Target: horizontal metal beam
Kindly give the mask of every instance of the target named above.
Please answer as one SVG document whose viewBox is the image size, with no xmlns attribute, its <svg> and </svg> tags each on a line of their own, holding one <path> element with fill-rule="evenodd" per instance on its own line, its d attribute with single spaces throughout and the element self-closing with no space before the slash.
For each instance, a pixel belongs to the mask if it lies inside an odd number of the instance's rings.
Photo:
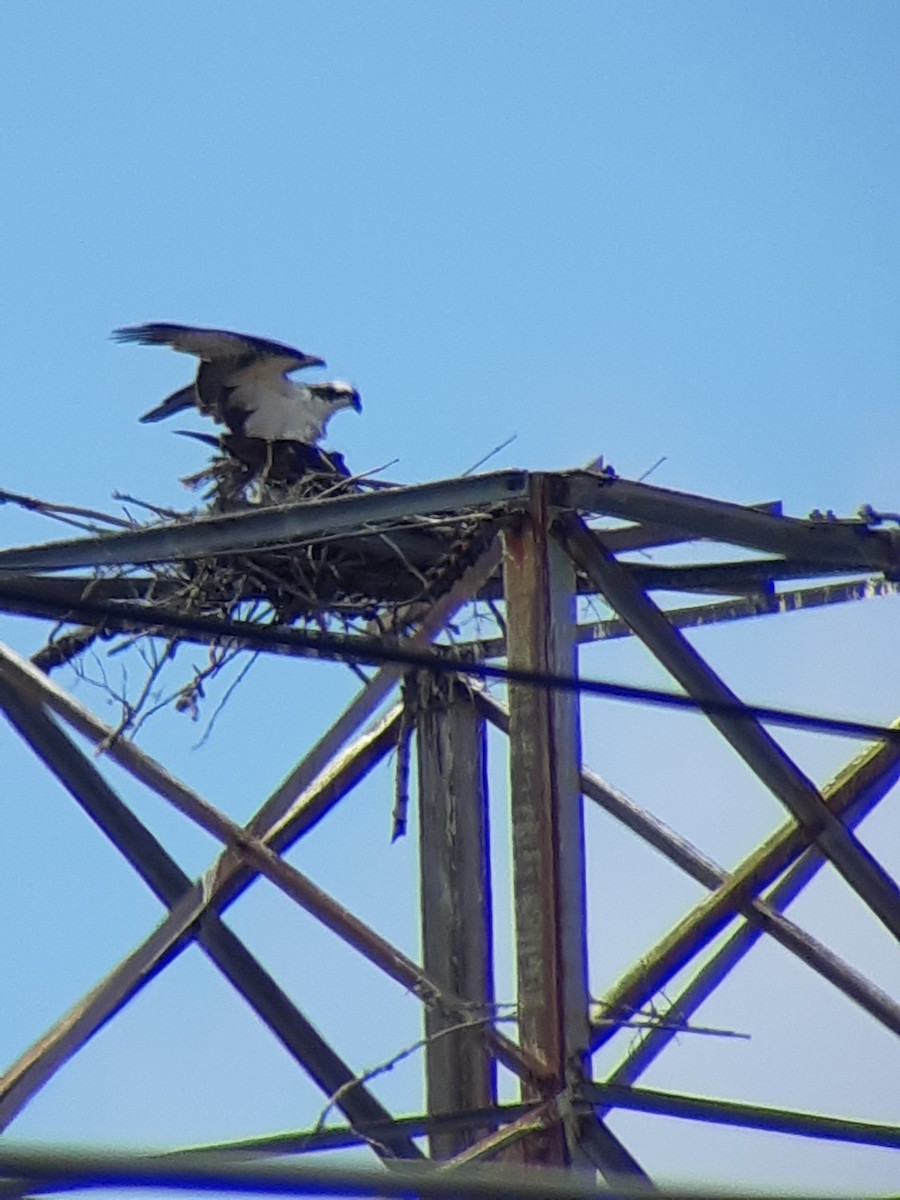
<svg viewBox="0 0 900 1200">
<path fill-rule="evenodd" d="M 699 538 L 704 538 L 852 570 L 881 571 L 894 579 L 900 572 L 900 531 L 870 528 L 865 522 L 778 517 L 731 503 L 585 472 L 573 472 L 557 477 L 559 485 L 555 502 L 565 511 L 579 510 L 633 520 L 659 522 Z"/>
<path fill-rule="evenodd" d="M 626 552 L 680 544 L 696 540 L 696 536 L 667 524 L 648 521 L 602 530 L 602 535 L 607 546 L 616 553 Z M 747 506 L 748 510 L 761 512 L 780 517 L 783 510 L 782 501 L 770 501 Z"/>
<path fill-rule="evenodd" d="M 524 471 L 507 471 L 371 493 L 255 509 L 127 532 L 61 541 L 0 551 L 0 572 L 36 572 L 181 560 L 255 550 L 261 547 L 284 546 L 342 532 L 377 532 L 378 524 L 418 517 L 457 515 L 471 509 L 490 509 L 527 496 L 529 477 Z"/>
<path fill-rule="evenodd" d="M 331 1125 L 238 1140 L 183 1147 L 167 1153 L 166 1158 L 207 1155 L 213 1158 L 226 1154 L 235 1161 L 254 1158 L 308 1153 L 321 1150 L 342 1149 L 366 1143 L 369 1139 L 382 1137 L 385 1133 L 402 1134 L 412 1137 L 421 1136 L 440 1131 L 492 1129 L 500 1122 L 510 1122 L 537 1109 L 542 1102 L 500 1103 L 491 1106 L 436 1114 L 422 1114 L 351 1127 Z"/>
<path fill-rule="evenodd" d="M 706 592 L 723 595 L 728 594 L 759 593 L 778 581 L 847 573 L 843 567 L 779 557 L 740 561 L 677 565 L 661 565 L 650 563 L 622 563 L 637 584 L 647 590 Z M 606 545 L 606 539 L 600 534 L 601 538 Z"/>
<path fill-rule="evenodd" d="M 764 594 L 760 593 L 713 602 L 663 610 L 668 621 L 676 628 L 698 628 L 720 623 L 797 612 L 815 608 L 896 595 L 900 589 L 900 583 L 870 577 Z M 576 630 L 576 641 L 580 644 L 609 641 L 634 636 L 634 631 L 623 619 L 616 617 L 604 620 L 579 624 Z M 503 636 L 455 643 L 455 651 L 466 660 L 502 657 L 506 651 L 506 640 Z"/>
<path fill-rule="evenodd" d="M 587 1084 L 581 1090 L 585 1097 L 600 1105 L 764 1131 L 889 1148 L 900 1148 L 900 1126 L 829 1117 L 790 1110 L 702 1097 L 695 1097 L 652 1089 L 639 1089 L 610 1084 Z"/>
</svg>

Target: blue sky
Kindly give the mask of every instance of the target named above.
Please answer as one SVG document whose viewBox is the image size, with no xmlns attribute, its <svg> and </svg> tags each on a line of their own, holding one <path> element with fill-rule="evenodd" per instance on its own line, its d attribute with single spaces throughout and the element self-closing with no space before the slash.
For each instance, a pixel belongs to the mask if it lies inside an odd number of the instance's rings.
<svg viewBox="0 0 900 1200">
<path fill-rule="evenodd" d="M 1 488 L 108 509 L 117 490 L 162 504 L 192 505 L 177 479 L 203 464 L 198 445 L 135 418 L 189 376 L 187 359 L 109 341 L 113 327 L 152 319 L 219 325 L 283 339 L 328 359 L 328 371 L 359 386 L 365 409 L 336 417 L 329 438 L 357 471 L 394 461 L 388 476 L 409 482 L 457 475 L 513 433 L 517 439 L 492 465 L 560 469 L 602 454 L 624 475 L 638 476 L 663 456 L 654 483 L 743 502 L 782 498 L 789 512 L 899 507 L 894 430 L 900 365 L 899 13 L 891 3 L 401 3 L 43 3 L 10 0 L 0 8 L 2 352 L 7 416 Z M 313 1123 L 321 1100 L 194 949 L 116 1020 L 40 1094 L 10 1130 L 21 1138 L 167 1144 L 261 1133 Z M 6 896 L 0 934 L 16 983 L 0 1033 L 0 1060 L 10 1061 L 152 927 L 158 904 L 5 729 Z M 685 1037 L 646 1078 L 650 1085 L 883 1120 L 897 1119 L 895 1042 L 776 947 L 760 948 L 698 1018 L 753 1034 L 750 1043 Z M 895 600 L 698 632 L 692 641 L 745 698 L 884 721 L 898 714 Z M 780 819 L 779 807 L 699 722 L 590 701 L 583 710 L 586 760 L 729 866 Z M 144 745 L 235 817 L 247 817 L 353 693 L 353 678 L 340 666 L 273 664 L 256 669 L 197 751 L 198 728 L 172 716 L 147 727 Z M 233 923 L 347 1058 L 363 1069 L 417 1038 L 417 1007 L 261 884 L 233 909 Z M 886 1187 L 896 1171 L 886 1152 L 801 1144 L 621 1115 L 612 1121 L 645 1166 L 667 1179 L 735 1179 L 766 1186 Z M 413 839 L 389 846 L 390 769 L 379 771 L 292 858 L 405 949 L 417 950 Z M 588 812 L 595 987 L 606 984 L 678 917 L 697 891 L 597 813 Z M 895 995 L 900 985 L 896 949 L 840 881 L 826 873 L 796 906 L 797 916 Z M 191 873 L 208 864 L 212 844 L 126 783 L 124 792 Z M 617 643 L 584 652 L 585 673 L 657 685 L 667 681 L 639 647 Z M 852 756 L 854 744 L 796 735 L 782 740 L 818 782 Z M 420 1105 L 420 1061 L 415 1057 L 378 1083 L 379 1096 L 400 1112 Z M 862 829 L 866 842 L 897 871 L 897 804 L 890 798 Z M 3 546 L 65 534 L 7 505 L 0 513 Z M 43 643 L 46 627 L 6 619 L 0 632 L 23 653 Z M 102 694 L 81 683 L 76 694 L 112 719 Z M 502 831 L 502 759 L 497 746 L 497 822 Z"/>
</svg>

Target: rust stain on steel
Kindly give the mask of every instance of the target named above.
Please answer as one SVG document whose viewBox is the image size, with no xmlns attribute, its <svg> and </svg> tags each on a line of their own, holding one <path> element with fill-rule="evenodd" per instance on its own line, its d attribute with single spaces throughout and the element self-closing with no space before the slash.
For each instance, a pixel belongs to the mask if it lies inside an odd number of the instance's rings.
<svg viewBox="0 0 900 1200">
<path fill-rule="evenodd" d="M 583 835 L 579 773 L 580 755 L 577 696 L 510 684 L 509 693 L 510 721 L 510 776 L 512 815 L 520 1045 L 545 1060 L 555 1090 L 559 1091 L 581 1070 L 588 1040 Z M 550 534 L 546 480 L 537 478 L 532 509 L 519 528 L 506 534 L 505 576 L 509 665 L 545 672 L 574 673 L 574 567 Z M 561 1126 L 526 1139 L 522 1146 L 527 1161 L 562 1164 L 569 1158 Z M 522 1098 L 536 1098 L 548 1092 L 525 1088 Z"/>
<path fill-rule="evenodd" d="M 422 680 L 417 738 L 420 796 L 420 879 L 424 968 L 439 985 L 468 1003 L 467 1009 L 433 1008 L 425 1013 L 428 1111 L 433 1114 L 491 1107 L 496 1101 L 496 1063 L 484 1034 L 496 1034 L 493 1025 L 492 921 L 484 721 L 475 710 L 464 686 L 452 679 Z M 459 1129 L 431 1134 L 432 1157 L 447 1158 L 465 1149 L 475 1139 L 470 1131 Z"/>
</svg>

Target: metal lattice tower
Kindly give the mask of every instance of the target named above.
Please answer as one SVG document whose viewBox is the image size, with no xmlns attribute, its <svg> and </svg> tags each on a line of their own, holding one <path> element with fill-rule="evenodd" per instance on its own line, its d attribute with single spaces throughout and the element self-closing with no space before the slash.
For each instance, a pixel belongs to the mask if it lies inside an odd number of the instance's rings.
<svg viewBox="0 0 900 1200">
<path fill-rule="evenodd" d="M 441 671 L 387 661 L 244 827 L 211 805 L 11 649 L 0 652 L 0 705 L 12 724 L 169 910 L 165 922 L 0 1077 L 0 1124 L 6 1128 L 36 1092 L 191 939 L 196 942 L 344 1116 L 347 1128 L 309 1130 L 268 1146 L 271 1154 L 367 1142 L 383 1158 L 421 1158 L 415 1136 L 428 1133 L 431 1157 L 463 1163 L 489 1159 L 600 1171 L 608 1182 L 648 1182 L 644 1170 L 604 1118 L 618 1108 L 897 1147 L 897 1128 L 660 1092 L 636 1086 L 641 1075 L 761 937 L 771 937 L 893 1033 L 900 1033 L 900 1005 L 782 912 L 826 862 L 838 872 L 878 922 L 900 938 L 900 894 L 896 882 L 853 832 L 900 776 L 900 739 L 878 738 L 831 783 L 817 788 L 684 637 L 683 627 L 858 599 L 896 590 L 900 569 L 900 533 L 868 522 L 785 518 L 776 504 L 748 508 L 585 471 L 550 474 L 505 472 L 0 552 L 0 610 L 46 619 L 102 623 L 106 629 L 166 631 L 206 643 L 224 635 L 213 621 L 189 621 L 144 604 L 153 576 L 95 580 L 96 569 L 192 561 L 344 537 L 384 576 L 384 527 L 414 574 L 433 570 L 444 550 L 417 522 L 478 517 L 479 539 L 454 563 L 442 594 L 409 611 L 407 631 L 383 644 L 401 651 L 426 651 L 467 604 L 484 597 L 503 604 L 503 636 L 456 648 Z M 628 635 L 641 640 L 787 812 L 784 825 L 730 872 L 593 773 L 581 760 L 579 691 L 541 687 L 512 677 L 504 705 L 465 666 L 485 657 L 532 676 L 576 676 L 580 643 Z M 423 1002 L 428 1111 L 396 1119 L 261 966 L 220 916 L 256 876 L 263 876 Z M 419 963 L 392 945 L 288 862 L 283 854 L 415 729 L 416 738 L 422 953 Z M 583 804 L 598 804 L 708 891 L 594 1006 L 589 996 Z M 515 1035 L 496 1021 L 486 759 L 488 726 L 508 736 L 517 1003 Z M 189 879 L 70 737 L 67 725 L 218 840 L 223 853 L 200 880 Z M 590 1056 L 702 955 L 736 915 L 738 929 L 701 965 L 611 1077 L 592 1078 Z M 630 551 L 701 541 L 716 543 L 718 560 L 665 566 L 627 560 Z M 261 630 L 256 648 L 303 655 L 311 648 L 280 630 Z M 578 596 L 600 595 L 617 615 L 609 620 L 578 624 Z M 517 1104 L 498 1103 L 498 1064 L 521 1080 Z M 690 598 L 688 606 L 661 609 L 650 594 L 661 589 Z M 403 702 L 374 717 L 406 677 Z M 592 527 L 594 517 L 618 519 L 616 526 Z"/>
</svg>

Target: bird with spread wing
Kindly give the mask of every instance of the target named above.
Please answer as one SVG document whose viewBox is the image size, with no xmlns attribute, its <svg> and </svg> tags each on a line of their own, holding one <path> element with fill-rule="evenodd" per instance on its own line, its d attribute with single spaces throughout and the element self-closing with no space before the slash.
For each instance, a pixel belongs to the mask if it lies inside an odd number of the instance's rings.
<svg viewBox="0 0 900 1200">
<path fill-rule="evenodd" d="M 297 443 L 314 449 L 324 436 L 328 423 L 335 413 L 346 407 L 361 411 L 360 393 L 349 383 L 337 381 L 301 384 L 288 377 L 302 368 L 326 365 L 322 359 L 275 341 L 230 331 L 167 323 L 150 323 L 117 329 L 113 335 L 116 340 L 147 345 L 165 345 L 200 359 L 195 382 L 173 393 L 139 419 L 144 422 L 155 422 L 192 407 L 230 429 L 221 441 L 232 454 L 235 446 L 250 446 L 254 443 Z"/>
</svg>

